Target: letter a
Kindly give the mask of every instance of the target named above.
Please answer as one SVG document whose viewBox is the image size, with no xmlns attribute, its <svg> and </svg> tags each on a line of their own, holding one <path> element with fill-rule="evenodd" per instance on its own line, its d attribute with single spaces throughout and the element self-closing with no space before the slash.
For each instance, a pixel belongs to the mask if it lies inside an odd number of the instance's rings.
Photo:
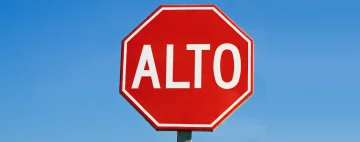
<svg viewBox="0 0 360 142">
<path fill-rule="evenodd" d="M 152 52 L 152 50 L 150 45 L 144 45 L 142 51 L 136 71 L 132 86 L 132 88 L 138 88 L 142 77 L 151 77 L 152 83 L 154 88 L 160 88 L 160 85 L 156 68 Z M 145 70 L 145 66 L 147 62 L 150 70 Z"/>
</svg>

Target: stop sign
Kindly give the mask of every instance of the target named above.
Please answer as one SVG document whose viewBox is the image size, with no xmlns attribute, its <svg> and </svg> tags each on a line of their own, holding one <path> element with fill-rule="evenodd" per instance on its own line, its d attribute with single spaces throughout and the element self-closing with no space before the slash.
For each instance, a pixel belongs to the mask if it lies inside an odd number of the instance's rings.
<svg viewBox="0 0 360 142">
<path fill-rule="evenodd" d="M 144 118 L 157 130 L 187 130 L 212 131 L 246 100 L 253 92 L 253 40 L 243 31 L 215 5 L 163 5 L 158 8 L 127 36 L 122 41 L 120 84 L 119 91 Z"/>
</svg>

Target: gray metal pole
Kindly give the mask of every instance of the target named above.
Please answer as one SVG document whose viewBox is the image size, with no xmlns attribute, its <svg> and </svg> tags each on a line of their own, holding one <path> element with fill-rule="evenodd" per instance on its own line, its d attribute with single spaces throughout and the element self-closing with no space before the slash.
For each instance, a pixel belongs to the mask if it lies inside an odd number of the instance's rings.
<svg viewBox="0 0 360 142">
<path fill-rule="evenodd" d="M 177 131 L 177 142 L 192 142 L 192 131 Z"/>
</svg>

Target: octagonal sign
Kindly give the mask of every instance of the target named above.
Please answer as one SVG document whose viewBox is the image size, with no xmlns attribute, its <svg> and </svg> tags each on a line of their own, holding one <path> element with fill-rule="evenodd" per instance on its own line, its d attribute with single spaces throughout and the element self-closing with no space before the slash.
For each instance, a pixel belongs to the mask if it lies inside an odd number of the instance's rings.
<svg viewBox="0 0 360 142">
<path fill-rule="evenodd" d="M 204 131 L 212 131 L 233 112 L 246 100 L 253 94 L 253 40 L 231 20 L 215 5 L 163 5 L 159 7 L 122 41 L 120 84 L 119 90 L 122 96 L 157 130 L 181 130 Z"/>
</svg>

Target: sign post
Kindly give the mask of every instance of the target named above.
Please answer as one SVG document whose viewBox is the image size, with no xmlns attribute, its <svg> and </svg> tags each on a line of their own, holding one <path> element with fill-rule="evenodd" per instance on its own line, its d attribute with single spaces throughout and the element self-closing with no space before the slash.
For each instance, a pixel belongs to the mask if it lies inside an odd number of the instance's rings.
<svg viewBox="0 0 360 142">
<path fill-rule="evenodd" d="M 190 131 L 177 131 L 177 142 L 192 142 L 192 132 Z"/>
<path fill-rule="evenodd" d="M 191 142 L 191 131 L 213 131 L 230 115 L 253 94 L 254 41 L 215 5 L 161 5 L 126 37 L 122 40 L 121 55 L 120 83 L 119 90 L 121 95 L 158 131 L 178 131 L 178 142 Z"/>
</svg>

